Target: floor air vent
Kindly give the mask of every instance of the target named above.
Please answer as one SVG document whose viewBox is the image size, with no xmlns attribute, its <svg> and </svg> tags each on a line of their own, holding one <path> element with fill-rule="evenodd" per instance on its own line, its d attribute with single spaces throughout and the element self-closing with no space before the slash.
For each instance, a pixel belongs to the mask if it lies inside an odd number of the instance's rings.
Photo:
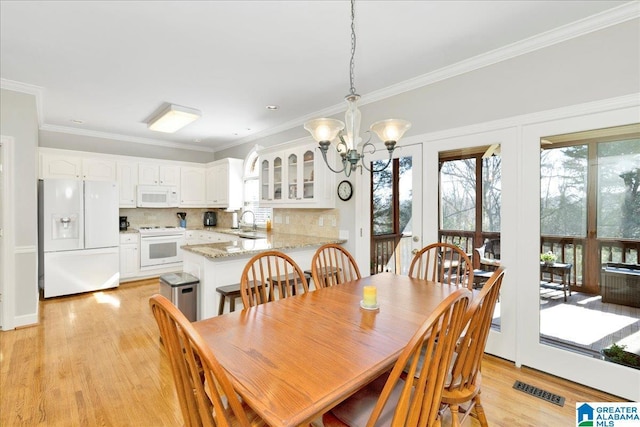
<svg viewBox="0 0 640 427">
<path fill-rule="evenodd" d="M 556 394 L 552 393 L 528 384 L 524 383 L 520 381 L 516 380 L 513 386 L 514 389 L 521 391 L 549 402 L 562 407 L 564 406 L 565 398 Z"/>
</svg>

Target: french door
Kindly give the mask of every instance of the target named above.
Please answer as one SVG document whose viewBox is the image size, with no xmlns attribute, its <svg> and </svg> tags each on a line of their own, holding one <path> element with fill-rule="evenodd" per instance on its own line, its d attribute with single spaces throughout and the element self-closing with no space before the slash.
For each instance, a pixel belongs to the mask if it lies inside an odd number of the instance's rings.
<svg viewBox="0 0 640 427">
<path fill-rule="evenodd" d="M 422 144 L 409 144 L 405 143 L 394 150 L 392 162 L 380 172 L 363 171 L 358 177 L 359 196 L 358 201 L 358 248 L 356 258 L 360 266 L 367 266 L 365 274 L 374 274 L 385 271 L 390 271 L 399 274 L 407 274 L 412 257 L 412 251 L 423 247 L 422 230 Z M 385 150 L 380 150 L 367 157 L 368 166 L 378 171 L 387 163 L 388 155 Z"/>
<path fill-rule="evenodd" d="M 640 401 L 640 370 L 604 361 L 599 357 L 550 343 L 546 336 L 563 333 L 566 340 L 580 342 L 595 342 L 600 339 L 598 333 L 618 312 L 598 313 L 591 305 L 601 299 L 598 282 L 600 263 L 607 261 L 612 248 L 610 234 L 619 231 L 611 228 L 614 217 L 624 215 L 624 209 L 614 203 L 611 196 L 624 191 L 624 168 L 620 169 L 619 162 L 635 162 L 635 168 L 640 167 L 639 153 L 626 153 L 622 156 L 612 154 L 620 149 L 621 142 L 587 143 L 581 147 L 549 149 L 545 144 L 542 149 L 556 152 L 560 166 L 556 166 L 551 173 L 544 170 L 551 161 L 548 155 L 541 156 L 540 149 L 549 137 L 637 123 L 638 107 L 631 107 L 523 126 L 520 148 L 520 172 L 523 179 L 519 186 L 520 193 L 530 195 L 526 204 L 522 203 L 517 211 L 523 224 L 517 230 L 521 241 L 517 263 L 519 279 L 518 306 L 517 362 L 633 401 Z M 552 241 L 552 230 L 562 225 L 561 216 L 550 222 L 553 203 L 563 202 L 563 195 L 573 197 L 556 215 L 571 214 L 564 234 L 575 235 L 569 252 L 562 246 L 553 250 L 564 256 L 573 252 L 573 247 L 579 248 L 574 257 L 563 261 L 577 265 L 571 280 L 575 291 L 584 291 L 585 297 L 575 295 L 568 300 L 582 299 L 574 305 L 562 304 L 564 297 L 560 297 L 560 304 L 551 308 L 559 313 L 549 322 L 546 306 L 553 302 L 541 298 L 540 265 L 540 252 L 546 240 Z M 554 185 L 552 181 L 541 179 L 551 174 L 562 174 L 566 185 L 569 170 L 575 172 L 573 187 L 566 186 L 556 195 L 541 184 Z M 578 188 L 583 188 L 584 202 L 579 196 Z M 618 325 L 614 331 L 623 332 L 624 325 Z M 599 320 L 590 325 L 589 320 L 596 316 Z M 608 188 L 601 187 L 609 181 Z"/>
<path fill-rule="evenodd" d="M 486 347 L 486 352 L 512 361 L 516 361 L 516 282 L 518 274 L 514 266 L 517 256 L 517 230 L 518 218 L 513 212 L 518 203 L 518 193 L 519 171 L 517 159 L 518 135 L 516 128 L 505 129 L 430 141 L 424 144 L 424 183 L 434 183 L 423 188 L 424 234 L 426 243 L 445 240 L 463 247 L 469 253 L 473 253 L 474 249 L 483 245 L 485 238 L 499 244 L 499 252 L 494 246 L 494 255 L 507 270 L 501 291 L 499 304 L 494 313 L 493 324 Z M 500 158 L 483 159 L 472 153 L 485 152 L 487 147 L 498 148 L 495 152 Z M 482 209 L 475 209 L 478 203 L 482 204 Z M 453 160 L 454 156 L 461 160 Z"/>
</svg>

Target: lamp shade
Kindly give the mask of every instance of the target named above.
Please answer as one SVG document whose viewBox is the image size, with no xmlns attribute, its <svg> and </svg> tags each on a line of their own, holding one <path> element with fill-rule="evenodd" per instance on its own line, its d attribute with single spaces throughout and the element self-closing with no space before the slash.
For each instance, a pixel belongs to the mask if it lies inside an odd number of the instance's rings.
<svg viewBox="0 0 640 427">
<path fill-rule="evenodd" d="M 344 123 L 340 120 L 328 118 L 319 118 L 317 119 L 309 120 L 304 124 L 304 128 L 311 133 L 312 137 L 318 142 L 325 141 L 330 141 L 334 140 L 339 132 L 344 129 Z"/>
<path fill-rule="evenodd" d="M 411 127 L 411 123 L 405 120 L 399 119 L 386 119 L 388 120 L 383 120 L 373 123 L 370 128 L 383 142 L 392 141 L 396 142 L 400 140 L 406 131 Z"/>
<path fill-rule="evenodd" d="M 169 133 L 173 133 L 190 123 L 198 119 L 201 115 L 200 111 L 193 109 L 171 104 L 164 109 L 148 123 L 148 128 L 155 131 Z"/>
</svg>

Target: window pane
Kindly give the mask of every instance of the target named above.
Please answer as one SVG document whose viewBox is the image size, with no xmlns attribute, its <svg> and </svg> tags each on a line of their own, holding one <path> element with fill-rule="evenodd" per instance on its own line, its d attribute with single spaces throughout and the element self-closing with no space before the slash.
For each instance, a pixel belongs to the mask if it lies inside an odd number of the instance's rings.
<svg viewBox="0 0 640 427">
<path fill-rule="evenodd" d="M 501 157 L 497 156 L 491 156 L 483 160 L 482 173 L 483 206 L 482 217 L 482 231 L 489 232 L 500 232 L 501 186 Z"/>
<path fill-rule="evenodd" d="M 440 204 L 442 212 L 441 219 L 441 229 L 446 230 L 452 230 L 475 231 L 475 208 L 476 204 L 475 189 L 476 185 L 475 170 L 475 159 L 463 159 L 443 162 L 440 175 Z"/>
<path fill-rule="evenodd" d="M 258 206 L 259 202 L 259 178 L 249 178 L 244 181 L 245 196 L 244 203 L 244 207 L 243 211 L 250 210 L 254 212 L 256 224 L 266 224 L 267 217 L 271 217 L 272 213 L 272 208 L 261 208 Z M 249 223 L 252 219 L 251 215 L 246 215 L 243 220 Z"/>
<path fill-rule="evenodd" d="M 588 154 L 586 145 L 578 145 L 574 146 L 543 150 L 541 154 L 541 234 L 559 236 L 586 236 L 587 214 L 586 188 L 587 182 L 587 158 Z"/>
<path fill-rule="evenodd" d="M 602 143 L 598 143 L 598 191 L 597 234 L 599 238 L 609 238 L 640 239 L 640 139 L 626 140 Z"/>
<path fill-rule="evenodd" d="M 411 225 L 412 213 L 412 157 L 399 157 L 399 185 L 398 189 L 399 193 L 399 210 L 400 232 L 404 234 L 412 234 L 412 229 Z"/>
<path fill-rule="evenodd" d="M 380 172 L 372 173 L 372 189 L 373 201 L 372 199 L 373 213 L 372 217 L 373 225 L 373 235 L 391 234 L 394 232 L 393 223 L 394 212 L 393 201 L 393 189 L 392 185 L 393 169 L 393 161 L 389 166 Z M 371 163 L 373 169 L 381 169 L 386 163 L 386 161 L 375 161 Z"/>
</svg>

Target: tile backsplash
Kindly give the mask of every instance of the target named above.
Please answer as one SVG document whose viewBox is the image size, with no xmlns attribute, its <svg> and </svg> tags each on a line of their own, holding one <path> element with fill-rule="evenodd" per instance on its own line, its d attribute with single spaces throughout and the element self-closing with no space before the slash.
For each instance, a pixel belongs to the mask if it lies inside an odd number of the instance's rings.
<svg viewBox="0 0 640 427">
<path fill-rule="evenodd" d="M 230 228 L 232 221 L 232 213 L 219 209 L 183 208 L 133 208 L 131 209 L 119 209 L 120 216 L 126 216 L 131 228 L 138 228 L 146 226 L 179 226 L 179 219 L 176 212 L 186 212 L 187 227 L 191 228 L 203 226 L 204 211 L 214 211 L 217 215 L 217 226 L 223 228 Z"/>
<path fill-rule="evenodd" d="M 274 209 L 272 221 L 274 231 L 292 234 L 296 234 L 312 236 L 319 236 L 333 238 L 339 237 L 339 209 Z"/>
<path fill-rule="evenodd" d="M 273 231 L 292 234 L 296 234 L 312 236 L 339 237 L 339 209 L 273 209 L 272 222 Z M 176 212 L 186 212 L 187 228 L 197 228 L 203 225 L 204 212 L 212 210 L 217 213 L 217 226 L 221 228 L 230 228 L 232 224 L 232 213 L 221 209 L 181 208 L 136 208 L 119 210 L 121 216 L 126 216 L 131 228 L 138 228 L 148 226 L 178 226 L 180 222 Z"/>
</svg>

